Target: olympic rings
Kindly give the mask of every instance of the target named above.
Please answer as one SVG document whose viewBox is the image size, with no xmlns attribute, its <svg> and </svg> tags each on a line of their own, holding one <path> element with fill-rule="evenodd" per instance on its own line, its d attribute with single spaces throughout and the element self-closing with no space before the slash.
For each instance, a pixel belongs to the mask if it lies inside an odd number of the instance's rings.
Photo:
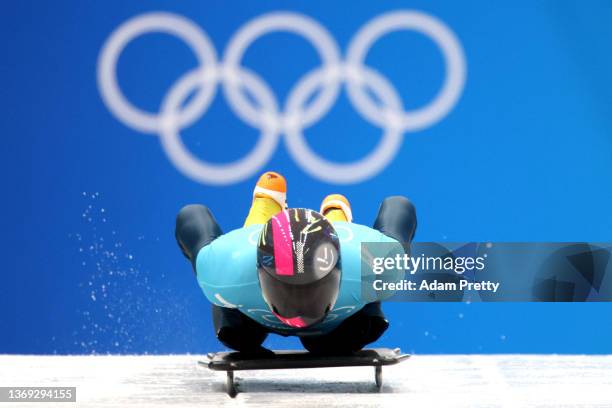
<svg viewBox="0 0 612 408">
<path fill-rule="evenodd" d="M 205 184 L 230 184 L 253 176 L 272 156 L 282 134 L 289 152 L 297 164 L 314 177 L 332 183 L 346 184 L 360 182 L 377 174 L 391 162 L 401 146 L 404 133 L 422 130 L 438 122 L 452 110 L 462 93 L 466 77 L 465 57 L 460 43 L 452 31 L 437 18 L 421 12 L 399 10 L 378 16 L 363 26 L 351 40 L 344 60 L 330 33 L 316 21 L 302 14 L 286 12 L 274 12 L 257 17 L 242 27 L 231 39 L 221 61 L 217 57 L 213 43 L 199 27 L 184 17 L 168 13 L 147 13 L 130 19 L 115 29 L 103 46 L 98 61 L 98 86 L 104 102 L 112 113 L 127 126 L 144 133 L 158 135 L 169 160 L 186 176 Z M 131 104 L 122 93 L 117 80 L 117 62 L 126 45 L 138 36 L 153 32 L 167 33 L 181 39 L 192 49 L 200 65 L 177 80 L 163 99 L 159 114 L 146 112 Z M 445 60 L 446 77 L 438 94 L 426 106 L 410 111 L 404 110 L 400 97 L 390 82 L 378 72 L 364 65 L 368 51 L 380 37 L 397 30 L 414 30 L 430 38 L 440 49 Z M 196 157 L 186 149 L 180 138 L 180 131 L 189 126 L 205 114 L 216 94 L 217 86 L 221 86 L 228 104 L 237 117 L 262 133 L 256 145 L 244 158 L 224 164 L 210 164 Z M 364 119 L 383 129 L 383 136 L 378 145 L 365 157 L 350 163 L 335 163 L 319 156 L 309 147 L 304 137 L 304 130 L 313 125 L 329 112 L 336 100 L 343 84 L 345 84 L 350 102 Z M 312 44 L 321 59 L 321 66 L 307 73 L 293 86 L 283 108 L 268 84 L 257 74 L 241 65 L 244 53 L 260 37 L 276 31 L 288 32 L 302 37 Z M 373 92 L 382 105 L 374 101 L 366 89 Z M 184 100 L 195 91 L 194 97 L 183 107 Z M 253 97 L 254 101 L 244 95 L 245 89 Z"/>
</svg>

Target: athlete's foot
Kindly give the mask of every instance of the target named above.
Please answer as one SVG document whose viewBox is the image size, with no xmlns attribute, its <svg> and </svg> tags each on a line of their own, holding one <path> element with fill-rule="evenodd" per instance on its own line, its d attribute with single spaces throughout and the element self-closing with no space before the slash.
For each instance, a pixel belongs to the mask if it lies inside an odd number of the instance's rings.
<svg viewBox="0 0 612 408">
<path fill-rule="evenodd" d="M 320 212 L 322 214 L 331 222 L 343 221 L 348 222 L 352 222 L 352 213 L 350 204 L 347 198 L 340 194 L 330 194 L 322 202 Z"/>
<path fill-rule="evenodd" d="M 253 191 L 253 202 L 244 226 L 248 226 L 256 224 L 264 224 L 272 217 L 281 211 L 287 208 L 286 199 L 287 188 L 285 178 L 278 173 L 269 171 L 262 174 L 259 179 Z"/>
<path fill-rule="evenodd" d="M 261 175 L 253 192 L 253 198 L 270 198 L 273 200 L 283 209 L 287 209 L 286 200 L 286 194 L 287 190 L 286 181 L 284 177 L 278 173 L 270 171 Z"/>
</svg>

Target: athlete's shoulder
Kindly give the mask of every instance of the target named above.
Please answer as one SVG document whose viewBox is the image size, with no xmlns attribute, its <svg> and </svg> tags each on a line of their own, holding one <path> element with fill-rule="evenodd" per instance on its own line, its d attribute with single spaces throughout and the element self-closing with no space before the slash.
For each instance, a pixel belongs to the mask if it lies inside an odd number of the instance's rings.
<svg viewBox="0 0 612 408">
<path fill-rule="evenodd" d="M 242 279 L 240 271 L 246 271 L 250 272 L 255 266 L 256 262 L 256 251 L 261 225 L 254 225 L 248 227 L 236 229 L 220 236 L 200 250 L 196 259 L 196 268 L 198 280 L 212 283 L 221 279 L 218 271 L 230 268 L 236 271 L 232 275 L 235 281 Z"/>
<path fill-rule="evenodd" d="M 332 224 L 338 234 L 340 242 L 396 242 L 393 238 L 389 237 L 375 229 L 361 224 L 349 222 L 333 222 Z"/>
<path fill-rule="evenodd" d="M 218 250 L 224 248 L 230 248 L 238 246 L 247 246 L 256 247 L 261 229 L 263 225 L 251 225 L 253 226 L 244 227 L 232 230 L 218 237 L 207 246 Z"/>
</svg>

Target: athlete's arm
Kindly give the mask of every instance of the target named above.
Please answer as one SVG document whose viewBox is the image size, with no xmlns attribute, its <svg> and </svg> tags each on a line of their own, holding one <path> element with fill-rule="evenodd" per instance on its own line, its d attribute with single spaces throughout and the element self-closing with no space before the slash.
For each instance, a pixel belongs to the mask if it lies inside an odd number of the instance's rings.
<svg viewBox="0 0 612 408">
<path fill-rule="evenodd" d="M 196 264 L 196 258 L 200 250 L 217 238 L 223 234 L 211 211 L 203 205 L 194 204 L 185 206 L 181 209 L 176 218 L 175 235 L 178 244 L 183 254 L 190 260 L 195 272 Z"/>
</svg>

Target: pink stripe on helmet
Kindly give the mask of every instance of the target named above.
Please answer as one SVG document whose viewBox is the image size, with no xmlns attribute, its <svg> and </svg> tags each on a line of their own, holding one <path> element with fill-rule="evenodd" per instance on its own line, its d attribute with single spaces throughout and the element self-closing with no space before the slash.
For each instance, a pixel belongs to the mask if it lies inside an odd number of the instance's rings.
<svg viewBox="0 0 612 408">
<path fill-rule="evenodd" d="M 292 240 L 291 235 L 291 231 L 288 211 L 284 211 L 281 213 L 274 217 L 273 216 L 272 228 L 274 248 L 274 252 L 275 268 L 276 274 L 281 275 L 290 276 L 294 275 Z"/>
</svg>

